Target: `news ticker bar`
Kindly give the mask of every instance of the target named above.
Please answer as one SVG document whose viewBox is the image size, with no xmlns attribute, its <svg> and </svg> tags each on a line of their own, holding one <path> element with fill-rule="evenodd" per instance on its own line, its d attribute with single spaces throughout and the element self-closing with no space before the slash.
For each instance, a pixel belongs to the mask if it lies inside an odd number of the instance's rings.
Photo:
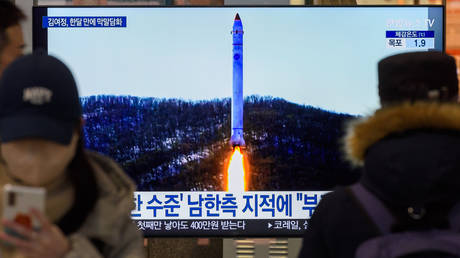
<svg viewBox="0 0 460 258">
<path fill-rule="evenodd" d="M 143 231 L 145 237 L 172 236 L 223 236 L 270 236 L 301 236 L 308 227 L 308 220 L 300 220 L 296 219 L 286 220 L 256 220 L 252 219 L 250 220 L 138 220 L 134 222 L 139 229 Z"/>
</svg>

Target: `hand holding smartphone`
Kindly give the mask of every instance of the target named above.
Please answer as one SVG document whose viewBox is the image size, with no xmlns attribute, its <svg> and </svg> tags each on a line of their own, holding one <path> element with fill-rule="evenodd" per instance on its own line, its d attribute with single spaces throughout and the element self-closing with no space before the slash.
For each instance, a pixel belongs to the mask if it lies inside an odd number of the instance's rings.
<svg viewBox="0 0 460 258">
<path fill-rule="evenodd" d="M 41 226 L 37 218 L 31 216 L 30 209 L 33 208 L 43 213 L 44 213 L 45 205 L 46 189 L 39 187 L 35 187 L 17 186 L 8 184 L 4 186 L 3 193 L 3 219 L 9 220 L 17 223 L 29 229 L 39 230 Z M 12 234 L 11 230 L 5 229 L 5 233 Z"/>
<path fill-rule="evenodd" d="M 45 196 L 46 190 L 43 188 L 5 185 L 3 191 L 3 220 L 4 232 L 0 232 L 0 241 L 5 244 L 16 248 L 17 252 L 30 254 L 34 257 L 44 257 L 53 258 L 64 257 L 67 252 L 72 248 L 69 240 L 59 227 L 49 221 L 44 213 L 45 207 Z M 41 240 L 46 239 L 46 241 Z"/>
</svg>

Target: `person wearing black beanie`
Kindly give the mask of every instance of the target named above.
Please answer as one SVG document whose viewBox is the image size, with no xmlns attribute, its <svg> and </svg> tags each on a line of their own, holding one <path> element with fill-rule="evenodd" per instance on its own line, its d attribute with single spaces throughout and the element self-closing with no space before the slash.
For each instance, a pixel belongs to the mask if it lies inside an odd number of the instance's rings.
<svg viewBox="0 0 460 258">
<path fill-rule="evenodd" d="M 378 90 L 382 107 L 369 116 L 350 122 L 344 141 L 344 154 L 351 163 L 364 169 L 360 182 L 352 186 L 341 187 L 323 197 L 309 222 L 302 249 L 299 257 L 318 258 L 351 258 L 369 251 L 367 243 L 375 243 L 389 234 L 413 232 L 432 232 L 455 229 L 460 230 L 460 190 L 460 106 L 458 102 L 458 86 L 457 68 L 454 58 L 441 52 L 411 52 L 388 57 L 378 62 Z M 389 253 L 394 250 L 390 244 L 373 245 L 376 251 Z M 418 257 L 459 257 L 457 256 L 443 256 L 439 253 L 433 252 Z M 430 247 L 415 244 L 414 248 Z M 408 246 L 400 245 L 397 250 Z M 434 239 L 427 238 L 428 244 Z M 459 249 L 460 241 L 455 248 Z M 368 258 L 377 256 L 367 255 Z"/>
</svg>

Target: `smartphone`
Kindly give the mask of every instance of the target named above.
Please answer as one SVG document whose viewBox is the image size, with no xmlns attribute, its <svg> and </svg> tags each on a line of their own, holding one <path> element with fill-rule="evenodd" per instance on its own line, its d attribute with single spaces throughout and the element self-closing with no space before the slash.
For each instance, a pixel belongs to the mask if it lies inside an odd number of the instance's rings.
<svg viewBox="0 0 460 258">
<path fill-rule="evenodd" d="M 15 186 L 17 185 L 6 184 L 3 189 L 3 218 L 20 224 L 27 228 L 36 230 L 40 230 L 40 224 L 38 220 L 34 217 L 30 215 L 30 209 L 34 208 L 44 213 L 46 192 L 45 188 L 37 187 Z M 5 229 L 6 233 L 12 233 Z"/>
</svg>

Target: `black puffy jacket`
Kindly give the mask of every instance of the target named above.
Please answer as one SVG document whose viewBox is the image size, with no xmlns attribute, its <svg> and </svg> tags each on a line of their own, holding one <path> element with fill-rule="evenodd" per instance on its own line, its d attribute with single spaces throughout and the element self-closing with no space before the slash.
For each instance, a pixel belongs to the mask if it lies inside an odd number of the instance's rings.
<svg viewBox="0 0 460 258">
<path fill-rule="evenodd" d="M 392 227 L 392 231 L 419 230 L 449 227 L 448 214 L 452 207 L 460 201 L 460 104 L 418 103 L 407 103 L 378 110 L 373 116 L 352 123 L 345 139 L 345 150 L 348 159 L 356 165 L 363 166 L 362 184 L 383 201 L 397 219 L 397 223 Z M 341 188 L 323 197 L 313 215 L 304 238 L 303 246 L 299 257 L 320 258 L 324 257 L 343 258 L 353 257 L 358 246 L 365 241 L 380 234 L 376 227 L 350 192 L 349 188 Z M 423 208 L 427 212 L 421 220 L 413 220 L 407 212 L 409 207 Z"/>
</svg>

